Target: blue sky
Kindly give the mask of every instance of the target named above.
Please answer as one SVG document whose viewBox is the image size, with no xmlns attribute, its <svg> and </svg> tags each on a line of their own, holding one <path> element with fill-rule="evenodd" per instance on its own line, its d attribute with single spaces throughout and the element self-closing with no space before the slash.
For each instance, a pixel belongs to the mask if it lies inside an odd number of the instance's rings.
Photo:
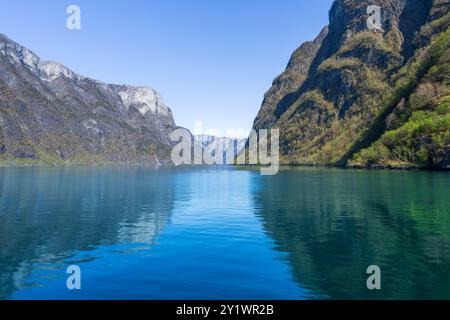
<svg viewBox="0 0 450 320">
<path fill-rule="evenodd" d="M 205 128 L 216 128 L 222 130 L 236 128 L 250 128 L 261 104 L 264 94 L 270 87 L 273 78 L 283 71 L 292 52 L 304 41 L 313 39 L 328 22 L 328 11 L 333 0 L 115 0 L 81 0 L 7 1 L 3 0 L 0 12 L 0 32 L 32 50 L 44 59 L 60 62 L 78 73 L 109 83 L 150 86 L 158 90 L 173 111 L 177 124 L 192 129 L 196 120 L 202 121 Z M 70 32 L 66 27 L 66 8 L 72 4 L 80 5 L 82 17 L 82 30 Z"/>
</svg>

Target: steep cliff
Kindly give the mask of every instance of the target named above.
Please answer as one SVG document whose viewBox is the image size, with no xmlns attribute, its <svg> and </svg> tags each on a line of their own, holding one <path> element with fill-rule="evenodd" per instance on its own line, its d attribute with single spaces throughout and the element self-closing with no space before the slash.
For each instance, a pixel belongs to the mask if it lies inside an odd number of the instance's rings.
<svg viewBox="0 0 450 320">
<path fill-rule="evenodd" d="M 418 96 L 410 96 L 418 90 L 422 93 L 432 86 L 432 102 L 425 104 L 429 108 L 443 104 L 439 100 L 449 94 L 448 77 L 448 26 L 450 21 L 449 10 L 450 0 L 336 0 L 330 11 L 330 23 L 327 31 L 322 31 L 316 42 L 316 48 L 307 52 L 297 49 L 286 72 L 290 79 L 296 79 L 288 89 L 280 90 L 279 82 L 275 81 L 273 86 L 266 95 L 260 113 L 254 123 L 254 129 L 269 128 L 280 128 L 280 145 L 283 163 L 288 164 L 352 165 L 371 166 L 377 163 L 381 166 L 410 166 L 443 167 L 450 142 L 448 138 L 449 127 L 443 127 L 444 134 L 436 133 L 440 138 L 439 149 L 432 152 L 442 155 L 434 158 L 431 154 L 423 154 L 433 148 L 419 147 L 422 154 L 420 162 L 416 157 L 392 159 L 385 153 L 385 158 L 367 160 L 358 153 L 370 147 L 388 131 L 406 124 L 414 115 L 412 111 L 418 108 L 409 102 Z M 369 5 L 378 5 L 381 9 L 381 30 L 370 30 L 367 26 L 367 9 Z M 279 93 L 275 99 L 273 92 Z"/>
<path fill-rule="evenodd" d="M 269 127 L 275 124 L 277 120 L 275 109 L 280 105 L 280 107 L 291 103 L 290 99 L 307 78 L 310 67 L 322 43 L 328 32 L 328 28 L 326 26 L 314 41 L 304 43 L 293 53 L 285 71 L 274 80 L 271 88 L 265 95 L 263 103 L 258 115 L 255 120 L 254 128 L 261 129 Z"/>
<path fill-rule="evenodd" d="M 0 34 L 0 160 L 4 163 L 69 163 L 78 164 L 112 162 L 149 164 L 156 165 L 169 164 L 171 145 L 169 135 L 176 127 L 170 110 L 156 91 L 150 88 L 106 84 L 77 74 L 58 63 L 43 61 L 34 53 Z"/>
</svg>

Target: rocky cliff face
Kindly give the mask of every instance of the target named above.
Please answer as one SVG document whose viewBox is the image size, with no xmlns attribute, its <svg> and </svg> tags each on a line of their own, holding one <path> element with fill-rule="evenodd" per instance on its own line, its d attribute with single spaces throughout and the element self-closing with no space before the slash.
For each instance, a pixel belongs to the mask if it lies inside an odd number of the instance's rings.
<svg viewBox="0 0 450 320">
<path fill-rule="evenodd" d="M 287 66 L 286 70 L 273 81 L 272 87 L 265 95 L 263 103 L 255 122 L 254 127 L 257 129 L 261 129 L 270 127 L 276 123 L 277 119 L 277 115 L 276 110 L 290 104 L 289 98 L 295 95 L 295 93 L 307 78 L 310 67 L 328 32 L 328 27 L 325 27 L 314 41 L 304 43 L 294 52 Z"/>
<path fill-rule="evenodd" d="M 450 0 L 336 0 L 330 11 L 330 24 L 313 43 L 304 44 L 295 52 L 284 74 L 276 79 L 273 86 L 266 95 L 260 112 L 254 123 L 254 129 L 279 128 L 281 137 L 280 145 L 283 162 L 293 164 L 358 164 L 364 166 L 376 163 L 382 166 L 441 166 L 440 161 L 448 156 L 445 151 L 449 144 L 448 135 L 449 127 L 431 133 L 426 141 L 439 140 L 439 150 L 432 151 L 422 143 L 421 147 L 410 145 L 403 156 L 398 156 L 398 150 L 386 148 L 383 159 L 368 159 L 356 156 L 362 151 L 370 147 L 386 133 L 406 125 L 413 116 L 414 111 L 432 112 L 449 93 L 448 78 L 448 33 Z M 381 6 L 382 30 L 369 30 L 367 26 L 367 8 L 370 4 Z M 433 87 L 433 99 L 419 110 L 411 102 L 411 97 L 417 90 L 426 91 L 421 83 Z M 406 156 L 408 152 L 415 154 L 417 148 L 422 150 L 421 161 L 416 155 Z M 442 155 L 435 158 L 430 152 Z M 431 70 L 435 76 L 427 76 Z"/>
<path fill-rule="evenodd" d="M 0 34 L 0 156 L 2 161 L 11 161 L 59 163 L 87 163 L 106 162 L 141 163 L 157 165 L 169 164 L 171 147 L 169 135 L 176 128 L 171 110 L 167 107 L 159 94 L 151 88 L 106 84 L 77 74 L 58 63 L 43 61 L 31 51 Z"/>
</svg>

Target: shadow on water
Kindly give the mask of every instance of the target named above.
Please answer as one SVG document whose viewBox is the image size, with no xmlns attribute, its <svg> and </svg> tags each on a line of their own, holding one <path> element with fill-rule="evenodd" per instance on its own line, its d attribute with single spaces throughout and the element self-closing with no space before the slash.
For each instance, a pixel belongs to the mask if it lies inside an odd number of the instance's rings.
<svg viewBox="0 0 450 320">
<path fill-rule="evenodd" d="M 137 169 L 91 169 L 87 168 L 67 169 L 21 168 L 23 169 L 0 169 L 0 299 L 9 297 L 15 292 L 37 284 L 29 282 L 32 273 L 38 270 L 66 268 L 69 263 L 81 263 L 96 259 L 95 249 L 106 246 L 116 246 L 118 250 L 132 250 L 144 246 L 151 246 L 162 229 L 169 222 L 173 204 L 172 172 L 158 172 L 158 180 L 151 170 Z M 136 247 L 129 247 L 130 242 Z"/>
<path fill-rule="evenodd" d="M 307 168 L 281 172 L 275 177 L 256 177 L 253 191 L 257 214 L 263 221 L 265 230 L 274 240 L 279 251 L 287 253 L 295 281 L 301 286 L 306 288 L 316 297 L 335 299 L 450 299 L 450 278 L 448 274 L 450 267 L 450 176 L 446 173 L 422 172 L 350 171 L 336 169 L 325 169 Z M 367 277 L 366 270 L 369 265 L 379 265 L 382 272 L 382 291 L 369 291 L 366 286 Z"/>
<path fill-rule="evenodd" d="M 313 299 L 320 298 L 383 299 L 450 298 L 450 200 L 448 196 L 450 181 L 448 173 L 414 172 L 358 171 L 313 168 L 291 169 L 272 177 L 261 176 L 258 171 L 242 171 L 225 169 L 156 171 L 143 168 L 32 168 L 28 169 L 0 169 L 0 299 L 100 299 L 225 299 Z M 71 264 L 81 265 L 82 273 L 82 289 L 79 293 L 67 290 L 65 269 Z M 382 273 L 382 291 L 368 291 L 366 268 L 371 265 L 380 265 Z"/>
</svg>

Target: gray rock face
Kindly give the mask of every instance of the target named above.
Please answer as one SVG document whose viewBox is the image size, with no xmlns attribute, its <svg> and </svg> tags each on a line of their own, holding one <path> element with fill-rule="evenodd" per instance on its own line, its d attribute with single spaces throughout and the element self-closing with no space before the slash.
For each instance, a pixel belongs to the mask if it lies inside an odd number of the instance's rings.
<svg viewBox="0 0 450 320">
<path fill-rule="evenodd" d="M 159 94 L 152 88 L 108 84 L 79 75 L 58 63 L 43 61 L 31 51 L 0 34 L 0 147 L 3 157 L 31 158 L 46 161 L 70 161 L 84 163 L 103 161 L 152 164 L 157 165 L 170 164 L 171 143 L 169 135 L 176 127 L 171 110 L 167 107 Z"/>
<path fill-rule="evenodd" d="M 444 149 L 438 163 L 437 164 L 437 168 L 439 168 L 450 169 L 450 146 Z"/>
</svg>

